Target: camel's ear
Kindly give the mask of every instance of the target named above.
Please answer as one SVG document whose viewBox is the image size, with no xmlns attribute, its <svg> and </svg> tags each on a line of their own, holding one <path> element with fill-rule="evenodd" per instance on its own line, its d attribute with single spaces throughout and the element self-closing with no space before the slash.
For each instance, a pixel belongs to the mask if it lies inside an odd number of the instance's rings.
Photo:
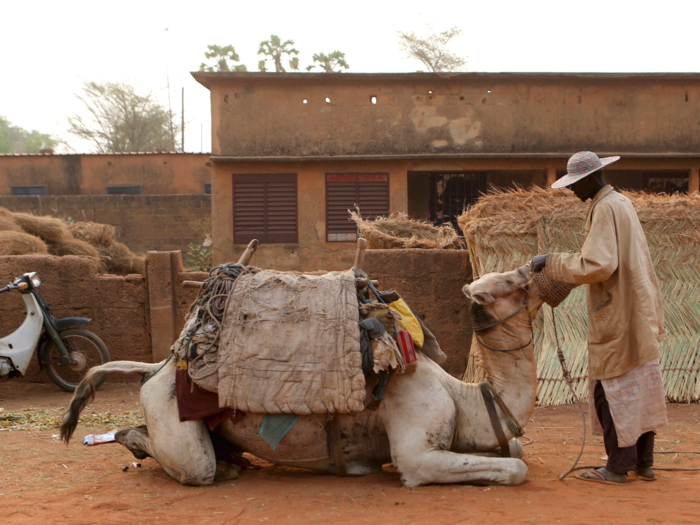
<svg viewBox="0 0 700 525">
<path fill-rule="evenodd" d="M 471 300 L 471 297 L 469 289 L 469 284 L 467 284 L 463 286 L 462 291 L 466 297 L 470 300 Z"/>
<path fill-rule="evenodd" d="M 494 302 L 495 298 L 488 292 L 477 292 L 471 295 L 471 300 L 481 305 L 486 305 Z"/>
</svg>

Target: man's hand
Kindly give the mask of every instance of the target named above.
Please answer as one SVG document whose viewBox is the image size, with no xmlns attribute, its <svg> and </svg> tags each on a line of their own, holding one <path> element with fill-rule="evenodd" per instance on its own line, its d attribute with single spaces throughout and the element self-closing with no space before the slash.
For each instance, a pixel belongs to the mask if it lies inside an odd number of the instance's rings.
<svg viewBox="0 0 700 525">
<path fill-rule="evenodd" d="M 531 262 L 530 266 L 531 272 L 536 273 L 540 271 L 545 268 L 547 259 L 550 254 L 540 255 L 534 256 Z"/>
</svg>

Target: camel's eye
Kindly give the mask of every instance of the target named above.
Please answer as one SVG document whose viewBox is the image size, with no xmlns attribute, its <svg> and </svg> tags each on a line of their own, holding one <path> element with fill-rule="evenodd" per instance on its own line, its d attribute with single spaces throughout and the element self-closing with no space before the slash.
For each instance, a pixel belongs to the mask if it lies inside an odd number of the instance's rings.
<svg viewBox="0 0 700 525">
<path fill-rule="evenodd" d="M 514 284 L 512 280 L 506 280 L 506 284 L 509 286 L 512 286 Z"/>
</svg>

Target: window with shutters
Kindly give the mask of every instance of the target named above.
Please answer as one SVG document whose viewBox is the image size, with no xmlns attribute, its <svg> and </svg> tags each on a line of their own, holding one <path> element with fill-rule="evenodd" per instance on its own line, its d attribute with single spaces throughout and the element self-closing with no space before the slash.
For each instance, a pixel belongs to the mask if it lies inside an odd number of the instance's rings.
<svg viewBox="0 0 700 525">
<path fill-rule="evenodd" d="M 297 222 L 297 174 L 252 174 L 250 175 L 233 175 L 233 207 L 234 243 L 241 244 L 247 243 L 257 238 L 261 243 L 298 243 Z"/>
<path fill-rule="evenodd" d="M 357 229 L 355 223 L 350 220 L 349 210 L 353 210 L 357 205 L 363 219 L 372 220 L 379 216 L 389 216 L 389 174 L 326 174 L 326 233 L 328 242 L 348 242 L 357 240 Z"/>
</svg>

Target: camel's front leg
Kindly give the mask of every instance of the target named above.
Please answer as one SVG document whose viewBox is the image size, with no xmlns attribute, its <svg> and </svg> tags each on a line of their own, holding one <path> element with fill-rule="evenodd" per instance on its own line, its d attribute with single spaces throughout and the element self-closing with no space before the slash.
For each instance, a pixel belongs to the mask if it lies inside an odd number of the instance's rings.
<svg viewBox="0 0 700 525">
<path fill-rule="evenodd" d="M 147 424 L 148 434 L 147 439 L 151 443 L 144 443 L 144 449 L 161 465 L 168 475 L 181 483 L 191 485 L 208 485 L 214 482 L 217 468 L 214 450 L 206 425 L 202 420 L 180 422 L 175 391 L 175 363 L 172 359 L 166 366 L 144 384 L 141 389 L 141 403 Z"/>
<path fill-rule="evenodd" d="M 453 399 L 440 381 L 429 373 L 422 373 L 420 361 L 418 369 L 411 377 L 395 376 L 387 389 L 385 399 L 386 404 L 385 427 L 390 441 L 392 460 L 401 474 L 402 483 L 406 486 L 415 486 L 433 483 L 452 483 L 461 482 L 512 485 L 523 483 L 529 470 L 521 459 L 484 457 L 450 451 L 455 432 L 456 410 Z"/>
</svg>

